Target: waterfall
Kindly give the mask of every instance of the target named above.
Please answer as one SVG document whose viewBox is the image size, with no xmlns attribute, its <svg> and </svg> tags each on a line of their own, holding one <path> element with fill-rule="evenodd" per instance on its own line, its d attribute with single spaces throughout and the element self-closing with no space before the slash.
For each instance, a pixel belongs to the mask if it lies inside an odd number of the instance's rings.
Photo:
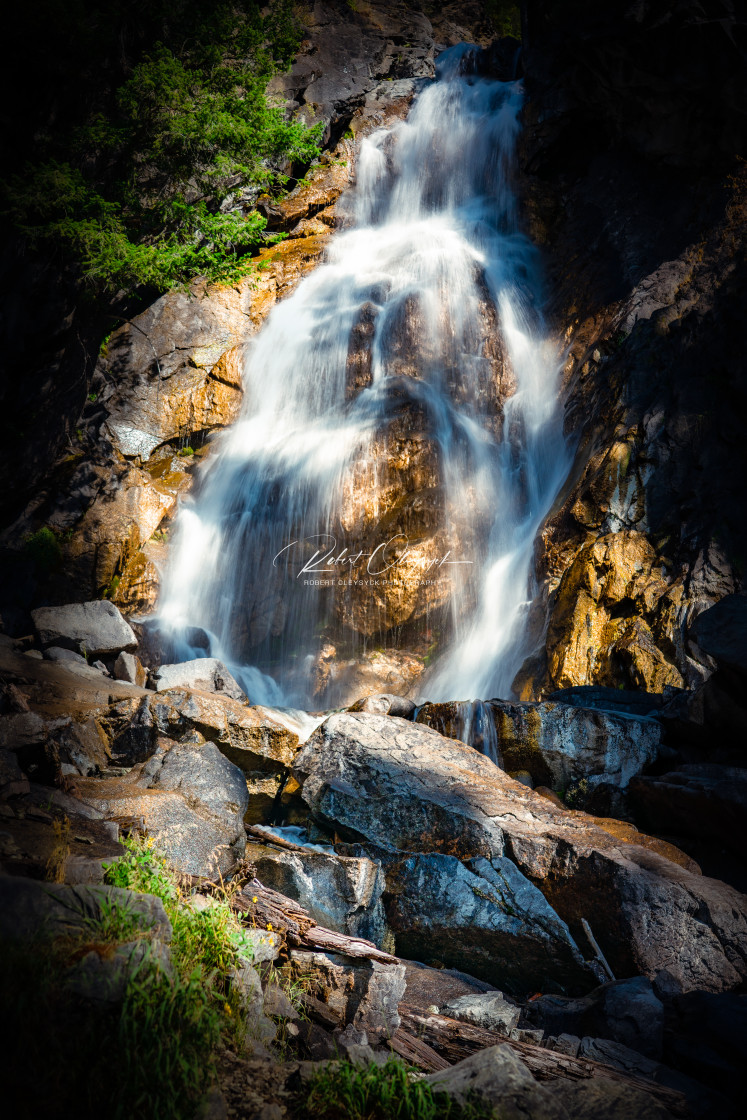
<svg viewBox="0 0 747 1120">
<path fill-rule="evenodd" d="M 246 355 L 244 411 L 202 469 L 195 492 L 179 513 L 157 621 L 178 660 L 210 653 L 228 662 L 253 702 L 311 707 L 320 649 L 334 634 L 349 655 L 404 638 L 422 647 L 437 626 L 443 651 L 419 689 L 431 699 L 507 694 L 526 651 L 525 615 L 533 593 L 533 542 L 569 468 L 558 406 L 559 354 L 542 327 L 537 253 L 519 227 L 513 178 L 523 87 L 470 73 L 475 48 L 460 45 L 440 56 L 436 79 L 418 94 L 407 119 L 362 140 L 343 230 L 331 240 L 326 261 L 304 280 L 290 298 L 275 307 Z"/>
</svg>

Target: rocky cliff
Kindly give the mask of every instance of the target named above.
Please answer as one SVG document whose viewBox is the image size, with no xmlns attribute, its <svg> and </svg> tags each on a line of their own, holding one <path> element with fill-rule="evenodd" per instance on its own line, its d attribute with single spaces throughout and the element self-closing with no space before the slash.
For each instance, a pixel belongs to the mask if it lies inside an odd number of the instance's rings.
<svg viewBox="0 0 747 1120">
<path fill-rule="evenodd" d="M 746 401 L 741 316 L 745 279 L 745 112 L 739 91 L 745 67 L 744 28 L 731 3 L 704 5 L 684 3 L 662 10 L 655 4 L 525 4 L 524 62 L 529 98 L 523 143 L 529 218 L 548 265 L 548 293 L 555 326 L 566 337 L 566 429 L 577 450 L 569 482 L 538 543 L 538 563 L 550 599 L 536 610 L 548 621 L 546 644 L 516 682 L 520 694 L 590 683 L 661 691 L 667 686 L 693 686 L 713 668 L 689 637 L 688 626 L 703 608 L 743 586 L 747 553 L 740 480 L 746 471 L 741 427 Z"/>
</svg>

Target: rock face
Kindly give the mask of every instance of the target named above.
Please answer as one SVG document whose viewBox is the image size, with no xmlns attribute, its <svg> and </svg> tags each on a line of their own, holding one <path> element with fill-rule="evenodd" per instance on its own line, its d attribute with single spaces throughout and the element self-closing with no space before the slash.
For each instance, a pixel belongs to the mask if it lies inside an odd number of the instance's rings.
<svg viewBox="0 0 747 1120">
<path fill-rule="evenodd" d="M 231 871 L 244 851 L 244 815 L 248 802 L 246 784 L 241 771 L 227 760 L 214 745 L 195 735 L 194 740 L 175 744 L 163 738 L 152 757 L 121 779 L 90 779 L 76 783 L 75 792 L 80 799 L 116 821 L 138 825 L 152 838 L 172 866 L 185 873 L 210 877 Z"/>
<path fill-rule="evenodd" d="M 495 721 L 498 748 L 505 769 L 510 772 L 527 770 L 535 783 L 563 790 L 572 783 L 584 780 L 590 785 L 609 784 L 625 789 L 632 777 L 645 769 L 656 758 L 662 735 L 660 724 L 656 720 L 551 702 L 529 703 L 491 702 L 487 706 Z M 418 710 L 417 722 L 434 728 L 444 734 L 459 738 L 458 704 L 426 704 Z"/>
<path fill-rule="evenodd" d="M 729 989 L 747 974 L 747 900 L 723 884 L 692 873 L 639 845 L 618 840 L 581 813 L 566 813 L 505 774 L 473 750 L 419 726 L 385 716 L 341 714 L 331 716 L 308 740 L 293 769 L 314 816 L 321 822 L 394 851 L 448 854 L 464 862 L 506 857 L 538 888 L 578 941 L 582 936 L 581 919 L 586 918 L 617 975 L 641 973 L 650 977 L 666 966 L 685 991 L 697 987 L 713 991 Z"/>
<path fill-rule="evenodd" d="M 594 684 L 659 691 L 668 685 L 695 687 L 714 667 L 689 634 L 694 617 L 743 586 L 747 546 L 737 478 L 745 473 L 741 420 L 745 389 L 741 310 L 744 287 L 745 176 L 736 154 L 744 150 L 745 116 L 733 94 L 744 66 L 741 14 L 724 10 L 724 23 L 703 24 L 699 4 L 684 0 L 664 27 L 656 3 L 597 5 L 583 0 L 570 11 L 531 2 L 525 5 L 523 61 L 528 98 L 521 144 L 527 214 L 535 241 L 542 245 L 551 293 L 550 319 L 568 341 L 566 427 L 577 441 L 575 463 L 557 509 L 544 528 L 537 556 L 547 595 L 537 609 L 538 620 L 549 614 L 547 641 L 514 682 L 523 699 L 568 685 Z M 583 161 L 573 144 L 582 137 Z M 703 480 L 724 479 L 715 489 Z"/>
<path fill-rule="evenodd" d="M 33 622 L 42 646 L 57 646 L 88 654 L 93 658 L 115 655 L 123 650 L 132 651 L 137 645 L 136 635 L 113 603 L 104 601 L 94 601 L 80 604 L 75 603 L 59 607 L 42 607 L 32 612 Z"/>
</svg>

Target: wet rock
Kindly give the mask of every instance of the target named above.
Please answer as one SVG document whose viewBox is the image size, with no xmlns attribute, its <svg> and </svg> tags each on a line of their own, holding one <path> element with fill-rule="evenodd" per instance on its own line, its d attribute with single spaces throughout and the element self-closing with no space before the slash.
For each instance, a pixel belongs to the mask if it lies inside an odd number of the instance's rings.
<svg viewBox="0 0 747 1120">
<path fill-rule="evenodd" d="M 154 675 L 156 691 L 164 691 L 174 688 L 189 688 L 224 694 L 238 701 L 246 701 L 246 695 L 223 663 L 219 659 L 207 657 L 169 665 L 161 665 Z"/>
<path fill-rule="evenodd" d="M 545 699 L 558 703 L 565 703 L 576 707 L 621 713 L 634 716 L 655 716 L 668 701 L 668 693 L 657 694 L 639 691 L 588 685 L 581 685 L 560 689 L 550 694 Z"/>
<path fill-rule="evenodd" d="M 97 924 L 103 922 L 111 909 L 117 907 L 126 910 L 131 919 L 145 931 L 151 932 L 159 941 L 166 943 L 171 941 L 172 929 L 161 900 L 154 896 L 108 886 L 88 885 L 66 886 L 14 876 L 0 876 L 0 935 L 9 941 L 26 940 L 38 935 L 61 936 L 77 936 L 95 931 Z"/>
<path fill-rule="evenodd" d="M 412 718 L 416 710 L 415 702 L 404 697 L 388 694 L 370 695 L 357 701 L 348 709 L 352 712 L 360 711 L 400 717 L 408 719 Z"/>
<path fill-rule="evenodd" d="M 376 651 L 353 660 L 342 661 L 337 658 L 335 648 L 327 646 L 323 649 L 317 661 L 315 695 L 316 700 L 322 708 L 341 707 L 354 703 L 366 701 L 369 696 L 381 694 L 382 687 L 394 690 L 403 697 L 416 683 L 424 671 L 425 666 L 421 658 L 407 652 L 394 650 Z M 370 612 L 370 602 L 365 609 Z"/>
<path fill-rule="evenodd" d="M 338 954 L 292 950 L 291 958 L 311 982 L 311 992 L 325 1004 L 341 1024 L 351 1024 L 357 1031 L 365 1031 L 370 1041 L 381 1041 L 391 1036 L 400 1024 L 398 1006 L 404 994 L 406 985 L 404 964 L 382 964 L 376 961 L 361 962 Z"/>
<path fill-rule="evenodd" d="M 427 1075 L 425 1080 L 435 1092 L 445 1092 L 460 1102 L 465 1102 L 472 1095 L 493 1106 L 505 1120 L 525 1120 L 529 1114 L 533 1120 L 566 1120 L 568 1114 L 549 1089 L 536 1082 L 526 1066 L 507 1045 L 501 1044 L 480 1051 L 442 1071 Z"/>
<path fill-rule="evenodd" d="M 572 990 L 587 988 L 593 981 L 568 930 L 539 891 L 507 858 L 461 860 L 449 855 L 429 853 L 386 862 L 386 915 L 395 935 L 398 954 L 428 962 L 435 960 L 506 988 L 519 997 L 537 989 Z"/>
<path fill-rule="evenodd" d="M 587 919 L 613 970 L 619 975 L 641 974 L 653 977 L 663 966 L 671 970 L 686 991 L 696 987 L 718 992 L 736 985 L 747 973 L 747 900 L 727 885 L 692 873 L 643 847 L 612 836 L 583 813 L 566 813 L 511 778 L 473 750 L 421 726 L 383 716 L 334 714 L 312 735 L 296 761 L 294 772 L 314 816 L 321 822 L 391 850 L 439 852 L 465 861 L 508 857 L 540 891 L 577 938 L 582 937 L 581 918 Z"/>
<path fill-rule="evenodd" d="M 115 605 L 109 601 L 98 600 L 85 603 L 76 603 L 58 607 L 44 607 L 31 611 L 35 629 L 43 646 L 62 646 L 91 657 L 113 656 L 124 650 L 133 651 L 137 646 L 136 636 Z"/>
<path fill-rule="evenodd" d="M 147 678 L 146 672 L 138 657 L 126 652 L 121 652 L 116 660 L 113 673 L 115 679 L 127 682 L 141 687 L 145 687 Z"/>
<path fill-rule="evenodd" d="M 660 724 L 656 720 L 615 712 L 549 702 L 521 703 L 493 700 L 488 706 L 494 717 L 498 739 L 498 747 L 505 769 L 512 772 L 527 770 L 535 783 L 565 790 L 571 783 L 584 780 L 591 786 L 603 783 L 625 788 L 632 777 L 642 771 L 656 758 L 662 735 Z M 450 704 L 427 704 L 418 710 L 417 721 L 449 735 L 459 731 L 456 709 L 462 706 Z"/>
<path fill-rule="evenodd" d="M 520 1009 L 515 1005 L 507 1001 L 499 991 L 484 994 L 463 996 L 446 1004 L 442 1011 L 445 1016 L 470 1022 L 487 1030 L 492 1030 L 507 1035 L 512 1028 L 519 1025 Z"/>
<path fill-rule="evenodd" d="M 243 855 L 245 834 L 243 820 L 248 798 L 245 781 L 241 772 L 224 757 L 215 745 L 195 737 L 195 741 L 175 744 L 167 739 L 160 739 L 154 755 L 122 778 L 80 780 L 74 784 L 75 795 L 104 814 L 109 819 L 138 826 L 155 840 L 157 846 L 172 866 L 185 873 L 210 877 L 230 872 Z"/>
<path fill-rule="evenodd" d="M 381 948 L 388 926 L 381 898 L 385 883 L 380 864 L 372 859 L 342 856 L 309 850 L 285 851 L 251 841 L 246 848 L 246 856 L 255 867 L 257 877 L 263 884 L 300 903 L 319 925 L 353 936 L 371 940 Z"/>
</svg>

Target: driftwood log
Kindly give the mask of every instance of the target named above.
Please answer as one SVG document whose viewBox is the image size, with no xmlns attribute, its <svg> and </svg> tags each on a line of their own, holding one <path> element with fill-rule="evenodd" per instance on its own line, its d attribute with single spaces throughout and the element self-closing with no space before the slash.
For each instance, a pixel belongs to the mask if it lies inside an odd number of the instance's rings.
<svg viewBox="0 0 747 1120">
<path fill-rule="evenodd" d="M 540 1081 L 560 1078 L 579 1080 L 601 1077 L 620 1082 L 645 1092 L 656 1099 L 675 1116 L 688 1116 L 686 1099 L 683 1094 L 650 1081 L 633 1077 L 605 1064 L 551 1051 L 532 1043 L 518 1041 L 469 1023 L 434 1014 L 422 1014 L 411 1010 L 401 1003 L 399 1008 L 402 1025 L 391 1040 L 392 1047 L 400 1054 L 401 1035 L 406 1035 L 405 1046 L 414 1037 L 448 1064 L 453 1064 L 478 1051 L 497 1044 L 507 1044 L 527 1066 L 535 1078 Z M 419 1067 L 434 1072 L 434 1067 L 426 1066 L 427 1053 Z M 419 1064 L 414 1056 L 410 1060 L 415 1064 Z"/>
<path fill-rule="evenodd" d="M 305 909 L 295 902 L 263 885 L 255 878 L 245 885 L 241 892 L 230 899 L 233 910 L 246 915 L 258 928 L 270 928 L 283 934 L 291 947 L 340 953 L 351 957 L 374 960 L 384 963 L 398 963 L 398 958 L 379 949 L 371 942 L 361 938 L 354 938 L 318 925 Z"/>
</svg>

